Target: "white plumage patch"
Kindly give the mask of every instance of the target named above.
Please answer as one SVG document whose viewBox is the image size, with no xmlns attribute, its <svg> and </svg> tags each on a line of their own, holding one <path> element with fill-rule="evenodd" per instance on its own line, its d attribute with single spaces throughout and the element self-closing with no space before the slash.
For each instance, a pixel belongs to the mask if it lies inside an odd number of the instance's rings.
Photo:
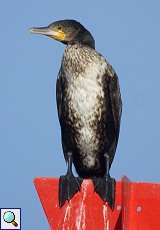
<svg viewBox="0 0 160 230">
<path fill-rule="evenodd" d="M 98 145 L 98 137 L 96 140 L 95 131 L 91 125 L 95 118 L 97 113 L 99 113 L 98 116 L 101 116 L 101 109 L 99 103 L 99 98 L 104 98 L 104 93 L 100 84 L 103 78 L 98 79 L 98 75 L 103 76 L 106 66 L 105 62 L 102 66 L 98 63 L 89 63 L 85 71 L 75 79 L 73 80 L 72 75 L 68 76 L 69 80 L 68 96 L 72 102 L 72 107 L 70 111 L 70 117 L 74 116 L 78 118 L 80 127 L 78 127 L 79 136 L 78 145 L 81 150 L 81 154 L 85 157 L 83 157 L 83 164 L 87 167 L 94 167 L 96 163 L 95 153 L 95 149 Z"/>
</svg>

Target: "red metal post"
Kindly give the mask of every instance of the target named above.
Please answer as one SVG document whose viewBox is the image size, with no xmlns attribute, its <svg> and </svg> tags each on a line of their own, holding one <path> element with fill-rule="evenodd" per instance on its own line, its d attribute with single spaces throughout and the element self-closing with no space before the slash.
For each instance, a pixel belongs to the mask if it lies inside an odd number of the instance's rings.
<svg viewBox="0 0 160 230">
<path fill-rule="evenodd" d="M 128 230 L 160 230 L 160 184 L 144 183 L 136 183 L 130 182 L 125 176 L 122 180 L 122 218 L 123 228 L 121 229 Z"/>
<path fill-rule="evenodd" d="M 138 183 L 131 183 L 125 176 L 121 181 L 116 183 L 116 194 L 115 209 L 112 211 L 99 197 L 94 191 L 93 185 L 91 180 L 84 180 L 81 186 L 81 191 L 74 196 L 70 202 L 66 202 L 62 208 L 59 208 L 58 201 L 58 186 L 59 180 L 56 178 L 37 178 L 34 180 L 35 186 L 37 191 L 50 226 L 51 230 L 114 230 L 160 230 L 160 184 Z"/>
</svg>

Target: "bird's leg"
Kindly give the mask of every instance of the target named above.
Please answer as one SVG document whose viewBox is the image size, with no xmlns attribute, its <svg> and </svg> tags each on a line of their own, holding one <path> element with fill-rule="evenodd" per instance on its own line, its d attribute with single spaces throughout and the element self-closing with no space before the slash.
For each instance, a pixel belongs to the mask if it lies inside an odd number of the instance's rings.
<svg viewBox="0 0 160 230">
<path fill-rule="evenodd" d="M 93 178 L 94 188 L 96 193 L 98 193 L 101 198 L 106 202 L 108 202 L 108 204 L 112 209 L 114 208 L 115 198 L 115 186 L 116 182 L 114 178 L 111 178 L 109 172 L 110 166 L 110 162 L 109 155 L 107 154 L 104 155 L 105 159 L 106 167 L 106 172 L 104 176 L 102 177 L 97 177 Z"/>
<path fill-rule="evenodd" d="M 62 207 L 67 199 L 69 201 L 74 195 L 76 193 L 79 191 L 80 191 L 80 187 L 82 182 L 82 179 L 74 177 L 72 170 L 72 161 L 73 161 L 72 157 L 72 153 L 70 152 L 68 152 L 67 155 L 67 160 L 68 166 L 66 175 L 60 177 L 59 184 L 59 206 Z"/>
</svg>

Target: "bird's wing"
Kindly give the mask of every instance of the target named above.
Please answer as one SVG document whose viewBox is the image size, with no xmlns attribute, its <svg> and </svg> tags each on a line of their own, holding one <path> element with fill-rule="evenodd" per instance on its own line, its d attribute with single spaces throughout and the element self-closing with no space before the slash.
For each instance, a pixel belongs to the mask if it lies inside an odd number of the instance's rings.
<svg viewBox="0 0 160 230">
<path fill-rule="evenodd" d="M 118 77 L 114 71 L 111 66 L 110 67 L 107 72 L 109 84 L 109 95 L 113 114 L 115 127 L 117 139 L 118 141 L 119 134 L 120 124 L 122 109 L 122 103 L 120 90 Z"/>
<path fill-rule="evenodd" d="M 61 120 L 61 116 L 62 112 L 61 113 L 62 101 L 62 90 L 61 86 L 62 88 L 61 84 L 61 80 L 58 76 L 56 84 L 56 95 L 57 107 L 59 122 Z"/>
<path fill-rule="evenodd" d="M 56 87 L 56 98 L 57 106 L 58 116 L 62 132 L 61 133 L 62 137 L 61 135 L 62 141 L 62 146 L 65 159 L 67 162 L 67 148 L 66 144 L 64 140 L 64 137 L 68 135 L 66 135 L 66 130 L 68 130 L 68 134 L 69 134 L 69 130 L 66 127 L 65 119 L 65 115 L 62 110 L 64 104 L 63 100 L 64 101 L 63 93 L 65 81 L 64 83 L 62 77 L 63 72 L 60 70 L 57 78 Z"/>
<path fill-rule="evenodd" d="M 57 106 L 58 116 L 60 124 L 61 125 L 62 125 L 63 117 L 62 119 L 63 114 L 62 111 L 63 97 L 64 85 L 65 83 L 63 79 L 63 73 L 62 68 L 60 68 L 57 79 L 56 86 L 56 98 Z"/>
<path fill-rule="evenodd" d="M 109 65 L 106 71 L 107 83 L 108 81 L 107 85 L 110 103 L 113 116 L 114 124 L 116 139 L 113 147 L 112 150 L 114 152 L 113 154 L 113 158 L 117 145 L 119 136 L 120 126 L 121 117 L 122 109 L 122 103 L 120 90 L 118 77 L 112 67 Z"/>
</svg>

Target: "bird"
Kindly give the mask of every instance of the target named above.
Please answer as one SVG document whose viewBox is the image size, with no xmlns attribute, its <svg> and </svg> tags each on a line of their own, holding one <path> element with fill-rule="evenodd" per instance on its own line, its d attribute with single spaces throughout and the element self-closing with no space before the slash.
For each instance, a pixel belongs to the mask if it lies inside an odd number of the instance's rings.
<svg viewBox="0 0 160 230">
<path fill-rule="evenodd" d="M 104 202 L 107 202 L 110 207 L 114 209 L 115 199 L 115 187 L 116 183 L 115 179 L 110 176 L 110 168 L 115 155 L 119 137 L 122 108 L 122 102 L 118 77 L 114 69 L 104 57 L 95 49 L 95 41 L 91 33 L 78 21 L 71 19 L 67 19 L 54 22 L 45 27 L 31 27 L 30 32 L 47 36 L 64 44 L 65 48 L 56 84 L 56 96 L 58 116 L 61 130 L 61 136 L 63 152 L 67 165 L 67 171 L 65 175 L 60 176 L 59 185 L 59 206 L 62 207 L 66 201 L 70 201 L 75 194 L 80 190 L 82 181 L 88 178 L 92 180 L 94 186 L 94 190 Z M 72 169 L 73 163 L 79 177 L 74 176 Z"/>
</svg>

